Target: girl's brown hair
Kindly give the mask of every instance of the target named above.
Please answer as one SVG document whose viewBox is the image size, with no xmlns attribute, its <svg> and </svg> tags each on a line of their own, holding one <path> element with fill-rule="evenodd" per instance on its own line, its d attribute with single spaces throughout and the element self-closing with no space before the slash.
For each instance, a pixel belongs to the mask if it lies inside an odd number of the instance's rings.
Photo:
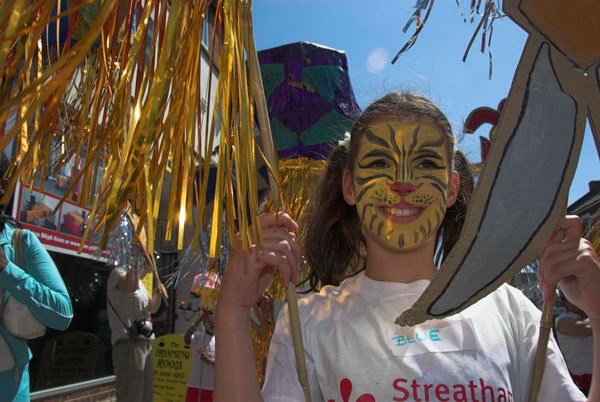
<svg viewBox="0 0 600 402">
<path fill-rule="evenodd" d="M 313 291 L 324 285 L 337 285 L 345 278 L 356 274 L 365 268 L 363 252 L 366 248 L 360 220 L 355 207 L 346 203 L 342 191 L 342 178 L 345 167 L 352 173 L 361 135 L 373 121 L 385 118 L 397 118 L 411 122 L 426 120 L 436 125 L 446 137 L 447 141 L 448 160 L 454 161 L 454 167 L 461 175 L 461 184 L 456 203 L 449 208 L 438 232 L 436 262 L 446 256 L 457 240 L 463 223 L 467 204 L 473 187 L 473 179 L 466 159 L 462 153 L 454 151 L 454 139 L 450 124 L 441 110 L 423 96 L 407 93 L 391 93 L 371 104 L 356 121 L 350 132 L 350 143 L 348 147 L 340 145 L 332 153 L 309 218 L 304 245 L 307 261 L 312 270 L 307 280 Z"/>
</svg>

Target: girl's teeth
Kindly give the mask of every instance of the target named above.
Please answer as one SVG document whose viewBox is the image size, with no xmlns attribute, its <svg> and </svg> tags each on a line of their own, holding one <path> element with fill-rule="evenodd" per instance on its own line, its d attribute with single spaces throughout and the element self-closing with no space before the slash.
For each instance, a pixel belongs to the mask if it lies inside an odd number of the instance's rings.
<svg viewBox="0 0 600 402">
<path fill-rule="evenodd" d="M 418 213 L 418 209 L 402 209 L 388 208 L 388 214 L 398 216 L 412 216 L 417 214 Z"/>
</svg>

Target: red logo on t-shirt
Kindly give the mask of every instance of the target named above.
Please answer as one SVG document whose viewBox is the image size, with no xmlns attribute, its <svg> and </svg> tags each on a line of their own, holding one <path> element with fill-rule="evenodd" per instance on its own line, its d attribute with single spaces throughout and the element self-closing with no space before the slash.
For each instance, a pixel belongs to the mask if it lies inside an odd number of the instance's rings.
<svg viewBox="0 0 600 402">
<path fill-rule="evenodd" d="M 343 402 L 349 402 L 352 391 L 352 382 L 347 378 L 343 378 L 340 382 L 339 388 L 341 397 Z M 356 402 L 376 402 L 375 398 L 370 394 L 363 394 L 356 399 Z M 328 402 L 337 402 L 333 399 L 329 399 Z"/>
</svg>

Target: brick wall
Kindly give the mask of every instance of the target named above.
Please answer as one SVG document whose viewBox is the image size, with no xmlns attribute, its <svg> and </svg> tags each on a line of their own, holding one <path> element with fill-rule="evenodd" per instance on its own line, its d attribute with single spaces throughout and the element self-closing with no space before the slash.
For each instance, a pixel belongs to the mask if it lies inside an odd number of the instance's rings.
<svg viewBox="0 0 600 402">
<path fill-rule="evenodd" d="M 39 399 L 35 399 L 35 401 L 42 402 L 111 402 L 116 401 L 116 398 L 114 384 L 105 384 L 60 395 Z"/>
</svg>

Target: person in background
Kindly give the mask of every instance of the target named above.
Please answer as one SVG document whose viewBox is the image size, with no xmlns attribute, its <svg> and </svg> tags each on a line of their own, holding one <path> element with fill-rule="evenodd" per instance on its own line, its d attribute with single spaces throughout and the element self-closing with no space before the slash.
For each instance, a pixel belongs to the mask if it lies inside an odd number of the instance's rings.
<svg viewBox="0 0 600 402">
<path fill-rule="evenodd" d="M 193 350 L 190 372 L 188 378 L 188 385 L 186 397 L 186 402 L 213 402 L 213 390 L 215 355 L 214 320 L 214 310 L 210 310 L 203 308 L 202 313 L 196 321 L 189 328 L 184 336 L 184 340 L 187 346 L 190 346 Z"/>
<path fill-rule="evenodd" d="M 558 316 L 555 321 L 556 334 L 559 346 L 566 361 L 567 366 L 575 384 L 587 395 L 589 391 L 591 383 L 593 363 L 593 339 L 590 321 L 585 312 L 569 301 L 561 291 L 560 294 L 561 299 L 568 311 Z"/>
<path fill-rule="evenodd" d="M 109 277 L 107 287 L 107 307 L 110 326 L 114 372 L 116 376 L 117 401 L 140 402 L 152 402 L 153 373 L 151 349 L 154 334 L 152 329 L 151 316 L 159 310 L 162 300 L 158 287 L 154 285 L 151 297 L 141 280 L 150 270 L 150 265 L 145 258 L 145 264 L 136 264 L 129 270 L 119 267 L 114 268 Z"/>
<path fill-rule="evenodd" d="M 65 330 L 69 325 L 73 316 L 73 307 L 67 290 L 55 263 L 36 236 L 28 230 L 22 232 L 22 254 L 19 258 L 23 266 L 18 266 L 13 262 L 14 252 L 12 245 L 13 233 L 19 224 L 10 216 L 0 215 L 0 265 L 0 318 L 9 296 L 26 306 L 37 319 L 45 326 L 59 330 Z M 30 388 L 28 367 L 31 354 L 26 340 L 12 335 L 6 329 L 0 319 L 0 401 L 29 401 Z"/>
</svg>

